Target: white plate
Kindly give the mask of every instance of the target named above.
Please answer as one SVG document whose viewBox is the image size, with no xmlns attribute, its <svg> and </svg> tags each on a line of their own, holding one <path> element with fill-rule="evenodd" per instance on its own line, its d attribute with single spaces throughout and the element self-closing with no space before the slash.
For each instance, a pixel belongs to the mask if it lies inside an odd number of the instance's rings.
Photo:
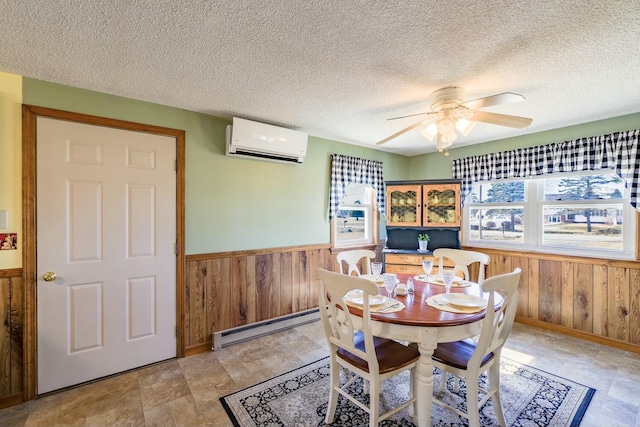
<svg viewBox="0 0 640 427">
<path fill-rule="evenodd" d="M 452 294 L 446 294 L 441 297 L 441 301 L 448 303 L 450 305 L 465 308 L 483 308 L 487 306 L 487 301 L 482 298 L 476 296 L 464 294 L 459 294 L 456 293 Z"/>
<path fill-rule="evenodd" d="M 345 299 L 352 304 L 361 305 L 363 304 L 363 292 L 360 290 L 351 290 L 345 295 Z M 382 295 L 376 295 L 374 296 L 369 296 L 369 305 L 372 306 L 381 305 L 392 300 L 386 296 Z"/>
</svg>

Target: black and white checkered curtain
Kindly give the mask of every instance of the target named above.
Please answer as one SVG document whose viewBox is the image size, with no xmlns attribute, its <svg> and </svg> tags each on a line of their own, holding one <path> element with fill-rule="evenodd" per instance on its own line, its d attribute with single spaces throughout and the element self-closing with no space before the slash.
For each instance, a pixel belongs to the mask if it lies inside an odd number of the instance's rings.
<svg viewBox="0 0 640 427">
<path fill-rule="evenodd" d="M 640 210 L 640 201 L 638 197 L 640 166 L 640 155 L 638 144 L 640 129 L 614 133 L 613 134 L 591 137 L 539 146 L 453 160 L 453 178 L 462 180 L 461 197 L 462 202 L 472 190 L 473 184 L 477 182 L 513 178 L 522 178 L 562 172 L 595 171 L 607 169 L 614 172 L 624 180 L 626 188 L 630 189 L 630 201 L 633 207 Z"/>
<path fill-rule="evenodd" d="M 371 185 L 376 192 L 377 198 L 378 210 L 384 214 L 384 202 L 385 196 L 384 192 L 383 163 L 381 162 L 336 154 L 331 154 L 331 185 L 329 199 L 329 220 L 337 213 L 340 202 L 346 193 L 345 189 L 350 184 L 354 183 Z"/>
</svg>

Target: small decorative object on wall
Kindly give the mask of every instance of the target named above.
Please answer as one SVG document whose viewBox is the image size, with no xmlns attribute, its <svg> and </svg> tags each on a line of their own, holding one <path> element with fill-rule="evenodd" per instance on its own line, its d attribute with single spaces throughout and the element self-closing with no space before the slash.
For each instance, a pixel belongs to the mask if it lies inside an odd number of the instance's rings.
<svg viewBox="0 0 640 427">
<path fill-rule="evenodd" d="M 0 233 L 0 250 L 16 250 L 17 248 L 17 233 Z"/>
<path fill-rule="evenodd" d="M 430 239 L 429 235 L 425 233 L 419 233 L 418 236 L 419 251 L 423 252 L 427 252 L 428 243 Z"/>
</svg>

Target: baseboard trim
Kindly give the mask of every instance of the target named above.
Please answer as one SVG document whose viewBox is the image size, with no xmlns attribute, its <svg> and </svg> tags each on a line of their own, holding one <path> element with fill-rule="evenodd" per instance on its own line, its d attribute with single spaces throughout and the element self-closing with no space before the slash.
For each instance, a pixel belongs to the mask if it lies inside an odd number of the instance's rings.
<svg viewBox="0 0 640 427">
<path fill-rule="evenodd" d="M 580 331 L 563 326 L 552 324 L 538 320 L 519 316 L 516 316 L 516 322 L 532 326 L 570 336 L 582 339 L 622 350 L 640 354 L 640 345 L 626 342 L 606 337 L 601 336 L 586 332 Z"/>
<path fill-rule="evenodd" d="M 207 341 L 207 342 L 195 345 L 190 346 L 185 349 L 185 357 L 186 357 L 201 353 L 211 351 L 212 346 L 212 342 L 211 341 Z"/>
<path fill-rule="evenodd" d="M 19 393 L 15 393 L 10 395 L 2 396 L 0 398 L 0 409 L 2 409 L 21 404 L 24 400 L 23 399 L 23 393 L 21 392 Z"/>
</svg>

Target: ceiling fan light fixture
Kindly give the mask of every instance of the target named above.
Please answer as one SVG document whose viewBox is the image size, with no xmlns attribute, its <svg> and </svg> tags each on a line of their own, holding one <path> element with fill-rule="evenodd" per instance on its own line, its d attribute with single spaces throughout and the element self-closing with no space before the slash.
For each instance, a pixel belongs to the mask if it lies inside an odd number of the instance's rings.
<svg viewBox="0 0 640 427">
<path fill-rule="evenodd" d="M 463 136 L 466 136 L 474 129 L 477 122 L 469 120 L 465 118 L 461 118 L 456 121 L 456 125 L 455 126 L 460 132 Z"/>
<path fill-rule="evenodd" d="M 454 129 L 453 131 L 449 133 L 441 134 L 438 140 L 440 142 L 447 145 L 444 146 L 446 147 L 451 146 L 453 142 L 457 139 L 457 135 Z"/>
<path fill-rule="evenodd" d="M 442 135 L 452 134 L 451 133 L 455 134 L 455 124 L 453 120 L 449 118 L 444 118 L 437 123 L 438 132 Z"/>
<path fill-rule="evenodd" d="M 438 132 L 438 128 L 437 123 L 433 122 L 432 123 L 427 126 L 427 127 L 420 131 L 423 136 L 428 140 L 431 142 L 436 137 Z"/>
<path fill-rule="evenodd" d="M 489 112 L 478 110 L 487 107 L 521 101 L 525 99 L 522 95 L 507 92 L 484 97 L 469 101 L 464 101 L 464 90 L 459 87 L 443 87 L 435 91 L 430 96 L 430 111 L 390 118 L 386 120 L 402 119 L 417 116 L 428 116 L 427 118 L 404 128 L 390 136 L 378 142 L 377 145 L 383 144 L 413 129 L 420 128 L 420 132 L 427 140 L 433 141 L 435 137 L 437 150 L 448 155 L 447 149 L 460 136 L 468 136 L 474 128 L 477 122 L 482 122 L 497 125 L 521 129 L 530 125 L 534 119 L 523 117 Z"/>
<path fill-rule="evenodd" d="M 457 138 L 451 139 L 448 138 L 443 135 L 441 135 L 438 139 L 436 143 L 436 147 L 440 153 L 444 151 L 453 144 L 453 141 Z"/>
</svg>

